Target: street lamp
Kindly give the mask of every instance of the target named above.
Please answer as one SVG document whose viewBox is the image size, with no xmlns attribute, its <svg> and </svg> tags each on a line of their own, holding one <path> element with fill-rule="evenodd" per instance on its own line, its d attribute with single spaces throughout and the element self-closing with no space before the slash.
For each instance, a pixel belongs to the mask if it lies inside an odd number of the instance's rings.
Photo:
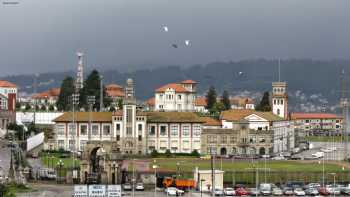
<svg viewBox="0 0 350 197">
<path fill-rule="evenodd" d="M 200 189 L 201 197 L 202 197 L 203 185 L 202 184 L 205 180 L 206 179 L 201 179 L 200 182 Z"/>
<path fill-rule="evenodd" d="M 92 130 L 91 126 L 93 125 L 91 125 L 92 119 L 92 114 L 93 106 L 95 103 L 95 96 L 87 96 L 87 102 L 89 106 L 89 120 L 88 139 L 91 140 L 91 134 Z"/>
<path fill-rule="evenodd" d="M 158 167 L 160 166 L 156 165 L 156 160 L 154 160 L 154 164 L 153 167 L 154 171 L 155 175 L 154 173 L 155 177 L 155 184 L 154 193 L 154 197 L 158 196 L 157 195 L 157 190 L 156 192 L 157 188 L 157 168 L 160 168 Z"/>
<path fill-rule="evenodd" d="M 333 192 L 333 196 L 335 196 L 335 184 L 336 180 L 335 182 L 336 178 L 336 173 L 328 173 L 333 176 L 333 189 L 334 187 Z"/>
<path fill-rule="evenodd" d="M 76 145 L 77 143 L 75 141 L 75 137 L 77 134 L 77 128 L 75 124 L 75 105 L 78 105 L 79 103 L 79 95 L 78 93 L 74 93 L 71 98 L 72 100 L 72 125 L 73 123 L 72 131 L 73 129 L 72 134 L 72 138 L 74 143 L 73 146 L 72 150 L 73 154 L 72 161 L 73 159 L 73 171 L 75 167 L 75 161 L 74 156 L 75 158 Z"/>
</svg>

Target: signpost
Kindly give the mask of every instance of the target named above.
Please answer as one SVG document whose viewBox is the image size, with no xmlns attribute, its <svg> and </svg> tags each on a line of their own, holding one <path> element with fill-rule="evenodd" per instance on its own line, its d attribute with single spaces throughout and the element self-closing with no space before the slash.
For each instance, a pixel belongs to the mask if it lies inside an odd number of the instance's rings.
<svg viewBox="0 0 350 197">
<path fill-rule="evenodd" d="M 89 197 L 105 197 L 106 195 L 106 189 L 105 185 L 89 185 Z"/>
<path fill-rule="evenodd" d="M 121 197 L 121 185 L 108 185 L 107 190 L 108 197 Z"/>
<path fill-rule="evenodd" d="M 87 185 L 74 185 L 74 195 L 72 196 L 77 197 L 88 197 L 88 189 Z"/>
</svg>

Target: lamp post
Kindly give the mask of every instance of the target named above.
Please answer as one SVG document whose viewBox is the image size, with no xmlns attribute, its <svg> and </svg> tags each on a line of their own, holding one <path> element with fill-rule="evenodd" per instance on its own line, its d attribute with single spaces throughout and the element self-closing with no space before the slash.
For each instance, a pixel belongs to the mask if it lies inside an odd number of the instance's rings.
<svg viewBox="0 0 350 197">
<path fill-rule="evenodd" d="M 200 191 L 201 197 L 202 197 L 202 195 L 203 185 L 202 185 L 205 180 L 203 179 L 201 179 L 200 182 Z"/>
<path fill-rule="evenodd" d="M 333 176 L 333 187 L 334 189 L 335 188 L 335 184 L 336 180 L 335 182 L 336 178 L 336 173 L 328 173 Z M 335 191 L 333 188 L 333 195 L 335 197 Z"/>
<path fill-rule="evenodd" d="M 136 182 L 135 175 L 135 159 L 133 159 L 132 166 L 132 171 L 133 169 L 132 173 L 132 177 L 133 175 L 132 180 L 132 188 L 133 186 L 132 191 L 132 197 L 136 196 L 135 195 L 135 180 Z"/>
<path fill-rule="evenodd" d="M 75 137 L 77 133 L 77 128 L 75 124 L 75 105 L 78 105 L 79 103 L 79 94 L 75 93 L 73 94 L 72 95 L 72 138 L 74 143 L 73 144 L 72 150 L 73 154 L 72 161 L 73 159 L 73 171 L 75 168 L 75 161 L 74 156 L 75 158 L 76 145 L 77 143 L 75 141 Z"/>
<path fill-rule="evenodd" d="M 89 106 L 89 122 L 88 135 L 88 139 L 91 140 L 92 130 L 91 124 L 92 120 L 92 114 L 93 106 L 95 103 L 95 96 L 87 96 L 87 102 Z"/>
<path fill-rule="evenodd" d="M 116 174 L 115 171 L 116 173 L 115 169 L 116 163 L 114 160 L 112 163 L 113 171 L 112 184 L 116 184 Z"/>
<path fill-rule="evenodd" d="M 59 182 L 62 177 L 62 170 L 61 172 L 63 165 L 64 167 L 64 162 L 60 159 L 57 163 L 58 172 L 57 175 L 58 173 L 57 179 L 57 183 L 59 183 Z"/>
<path fill-rule="evenodd" d="M 157 195 L 157 190 L 156 192 L 157 184 L 157 168 L 159 168 L 158 164 L 157 166 L 156 164 L 156 160 L 154 160 L 154 164 L 153 167 L 154 171 L 155 175 L 154 173 L 155 177 L 155 184 L 154 193 L 154 197 L 158 196 Z"/>
</svg>

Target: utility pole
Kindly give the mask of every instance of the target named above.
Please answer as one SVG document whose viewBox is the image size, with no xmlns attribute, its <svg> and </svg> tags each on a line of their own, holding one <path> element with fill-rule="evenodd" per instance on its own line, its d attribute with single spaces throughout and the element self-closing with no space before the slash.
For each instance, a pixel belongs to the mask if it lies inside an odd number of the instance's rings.
<svg viewBox="0 0 350 197">
<path fill-rule="evenodd" d="M 79 103 L 79 95 L 78 93 L 74 93 L 73 95 L 72 93 L 72 139 L 74 143 L 73 150 L 72 149 L 73 155 L 73 170 L 75 167 L 75 159 L 76 143 L 77 145 L 76 141 L 77 129 L 75 121 L 75 105 L 78 105 Z"/>
<path fill-rule="evenodd" d="M 39 76 L 38 72 L 37 74 L 34 75 L 34 79 L 33 90 L 33 94 L 36 95 L 37 91 L 37 79 Z M 34 113 L 33 122 L 35 128 L 36 120 L 36 111 L 37 103 L 37 99 L 34 99 Z"/>
<path fill-rule="evenodd" d="M 100 112 L 103 111 L 104 104 L 103 103 L 103 77 L 104 76 L 100 75 Z"/>
<path fill-rule="evenodd" d="M 342 116 L 343 120 L 342 125 L 342 137 L 344 149 L 344 160 L 347 160 L 348 158 L 348 149 L 347 145 L 348 141 L 347 124 L 348 116 L 348 109 L 349 103 L 347 97 L 347 83 L 344 70 L 343 68 L 341 75 L 341 93 L 342 91 L 341 99 L 340 103 L 342 107 Z"/>
<path fill-rule="evenodd" d="M 215 159 L 216 151 L 214 151 L 215 147 L 211 147 L 210 151 L 211 157 L 211 164 L 212 178 L 211 176 L 212 180 L 212 197 L 215 197 L 215 173 L 216 175 L 215 170 Z"/>
</svg>

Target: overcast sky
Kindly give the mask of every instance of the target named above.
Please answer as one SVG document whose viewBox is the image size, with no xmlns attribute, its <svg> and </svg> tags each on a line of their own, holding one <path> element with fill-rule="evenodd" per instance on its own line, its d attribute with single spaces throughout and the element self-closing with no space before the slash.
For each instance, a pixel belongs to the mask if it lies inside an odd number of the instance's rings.
<svg viewBox="0 0 350 197">
<path fill-rule="evenodd" d="M 205 64 L 215 61 L 232 61 L 253 58 L 310 58 L 321 59 L 342 58 L 349 59 L 350 49 L 350 0 L 191 0 L 16 0 L 20 3 L 16 5 L 0 3 L 0 76 L 11 74 L 16 74 L 64 70 L 72 70 L 77 63 L 75 52 L 81 49 L 86 55 L 86 64 L 90 67 L 105 68 L 150 67 L 148 66 Z M 191 47 L 184 47 L 185 40 L 191 40 Z M 163 24 L 168 26 L 169 30 L 166 34 L 162 29 Z M 179 44 L 178 49 L 173 48 L 171 44 Z"/>
</svg>

